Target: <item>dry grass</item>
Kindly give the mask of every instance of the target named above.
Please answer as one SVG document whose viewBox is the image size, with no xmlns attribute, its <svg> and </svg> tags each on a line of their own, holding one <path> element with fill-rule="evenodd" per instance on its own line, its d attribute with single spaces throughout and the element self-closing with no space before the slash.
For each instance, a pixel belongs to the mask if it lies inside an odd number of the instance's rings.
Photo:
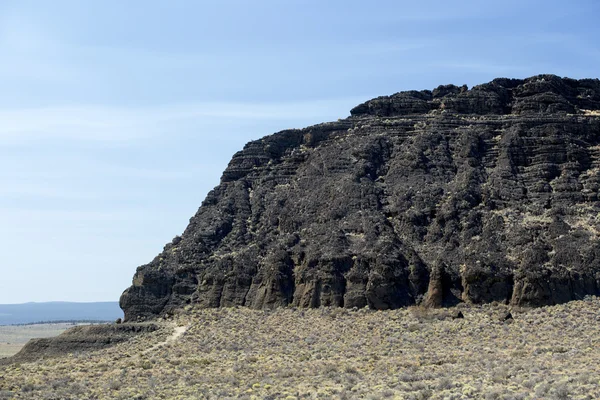
<svg viewBox="0 0 600 400">
<path fill-rule="evenodd" d="M 0 326 L 0 358 L 10 356 L 18 352 L 30 339 L 35 338 L 53 337 L 58 335 L 67 329 L 73 327 L 73 323 L 57 323 L 53 324 L 31 324 L 33 325 Z"/>
<path fill-rule="evenodd" d="M 429 311 L 418 308 L 389 311 L 349 310 L 328 308 L 311 310 L 283 309 L 268 312 L 246 309 L 189 310 L 175 317 L 175 325 L 188 327 L 176 340 L 166 340 L 173 332 L 173 326 L 166 323 L 163 331 L 154 332 L 102 351 L 0 368 L 0 398 L 53 399 L 191 399 L 213 398 L 282 399 L 320 398 L 327 399 L 470 399 L 600 399 L 600 299 L 594 298 L 558 306 L 526 310 L 513 310 L 514 321 L 501 322 L 506 306 L 461 307 L 465 319 L 452 319 L 446 310 Z"/>
<path fill-rule="evenodd" d="M 589 116 L 600 116 L 600 110 L 580 110 L 582 111 L 584 115 Z"/>
</svg>

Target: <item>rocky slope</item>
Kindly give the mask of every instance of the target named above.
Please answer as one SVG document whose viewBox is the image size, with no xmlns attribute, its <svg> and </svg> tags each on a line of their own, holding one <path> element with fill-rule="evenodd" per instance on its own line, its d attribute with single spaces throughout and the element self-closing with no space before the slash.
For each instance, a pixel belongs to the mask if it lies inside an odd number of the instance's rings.
<svg viewBox="0 0 600 400">
<path fill-rule="evenodd" d="M 526 306 L 557 304 L 600 292 L 600 202 L 600 80 L 560 78 L 549 74 L 523 79 L 499 79 L 471 88 L 448 85 L 425 91 L 410 91 L 373 99 L 352 109 L 350 118 L 297 130 L 286 130 L 247 144 L 231 161 L 218 187 L 211 191 L 183 234 L 175 238 L 152 262 L 137 269 L 132 286 L 123 293 L 120 303 L 128 320 L 166 314 L 191 302 L 206 307 L 248 306 L 262 309 L 290 305 L 302 307 L 334 306 L 386 309 L 415 304 L 434 306 L 495 301 Z"/>
</svg>

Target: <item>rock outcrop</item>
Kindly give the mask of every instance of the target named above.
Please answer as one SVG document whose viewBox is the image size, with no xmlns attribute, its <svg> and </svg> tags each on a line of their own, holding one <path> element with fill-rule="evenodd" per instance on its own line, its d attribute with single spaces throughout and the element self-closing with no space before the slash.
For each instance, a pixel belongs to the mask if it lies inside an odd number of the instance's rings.
<svg viewBox="0 0 600 400">
<path fill-rule="evenodd" d="M 168 313 L 191 302 L 206 307 L 244 306 L 266 308 L 290 305 L 301 307 L 335 306 L 386 309 L 416 304 L 435 306 L 496 301 L 525 306 L 548 305 L 600 294 L 600 80 L 577 80 L 542 74 L 524 80 L 503 78 L 471 88 L 446 85 L 433 90 L 403 92 L 370 100 L 352 109 L 349 118 L 296 130 L 286 130 L 247 144 L 242 151 L 236 153 L 222 176 L 220 185 L 211 191 L 183 234 L 174 238 L 152 262 L 137 269 L 132 286 L 123 293 L 120 303 L 127 321 Z"/>
</svg>

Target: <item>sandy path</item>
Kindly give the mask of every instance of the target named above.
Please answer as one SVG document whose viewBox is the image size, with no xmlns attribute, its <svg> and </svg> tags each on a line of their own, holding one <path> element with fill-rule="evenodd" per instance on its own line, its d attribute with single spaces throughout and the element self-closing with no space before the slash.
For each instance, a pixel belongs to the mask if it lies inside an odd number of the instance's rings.
<svg viewBox="0 0 600 400">
<path fill-rule="evenodd" d="M 146 354 L 159 348 L 167 344 L 175 341 L 183 335 L 187 330 L 189 326 L 189 325 L 185 326 L 176 326 L 174 327 L 174 331 L 165 341 L 157 343 L 143 352 L 142 354 Z"/>
</svg>

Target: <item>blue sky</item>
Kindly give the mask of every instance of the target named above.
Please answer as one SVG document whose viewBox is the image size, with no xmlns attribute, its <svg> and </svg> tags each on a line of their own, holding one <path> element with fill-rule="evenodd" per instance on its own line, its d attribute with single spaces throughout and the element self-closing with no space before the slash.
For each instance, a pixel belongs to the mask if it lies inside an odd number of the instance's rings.
<svg viewBox="0 0 600 400">
<path fill-rule="evenodd" d="M 129 284 L 136 267 L 150 261 L 172 237 L 182 232 L 208 191 L 216 185 L 232 154 L 249 141 L 280 130 L 346 117 L 352 107 L 369 98 L 410 89 L 430 89 L 446 83 L 476 85 L 500 76 L 525 77 L 545 72 L 578 78 L 599 76 L 600 54 L 599 1 L 379 1 L 373 2 L 346 0 L 164 1 L 49 1 L 5 0 L 0 3 L 0 249 L 0 303 L 61 300 L 76 301 L 116 300 Z"/>
</svg>

